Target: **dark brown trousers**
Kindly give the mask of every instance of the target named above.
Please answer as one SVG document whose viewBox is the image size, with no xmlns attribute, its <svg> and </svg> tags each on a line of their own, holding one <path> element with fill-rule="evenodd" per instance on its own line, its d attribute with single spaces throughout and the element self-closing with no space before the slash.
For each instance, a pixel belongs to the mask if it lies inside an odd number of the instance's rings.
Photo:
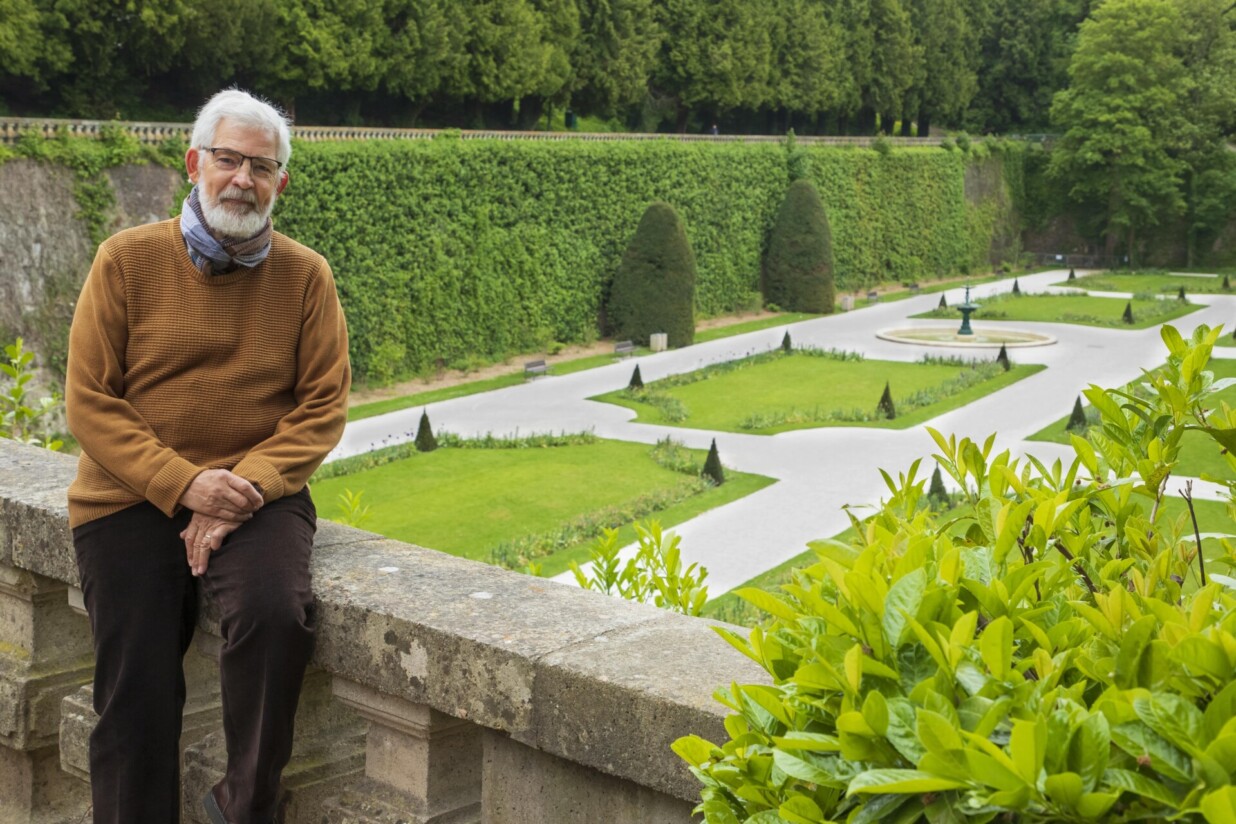
<svg viewBox="0 0 1236 824">
<path fill-rule="evenodd" d="M 89 742 L 95 824 L 175 824 L 179 819 L 179 738 L 186 691 L 182 663 L 196 624 L 197 593 L 179 534 L 192 515 L 184 511 L 171 520 L 147 502 L 79 526 L 73 533 L 84 598 L 93 631 L 96 655 L 93 705 L 100 718 Z M 245 824 L 270 822 L 278 799 L 280 776 L 290 757 L 294 720 L 303 674 L 312 652 L 314 632 L 309 562 L 317 518 L 308 490 L 267 504 L 213 552 L 202 586 L 219 607 L 223 640 L 220 661 L 224 729 L 228 758 L 226 775 L 214 791 L 229 823 Z"/>
</svg>

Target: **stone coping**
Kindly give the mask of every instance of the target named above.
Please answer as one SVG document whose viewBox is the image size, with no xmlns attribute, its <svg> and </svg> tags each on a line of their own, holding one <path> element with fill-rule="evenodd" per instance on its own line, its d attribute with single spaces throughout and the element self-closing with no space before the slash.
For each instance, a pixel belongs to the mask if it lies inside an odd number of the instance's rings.
<svg viewBox="0 0 1236 824">
<path fill-rule="evenodd" d="M 724 741 L 724 708 L 711 697 L 716 687 L 734 682 L 769 683 L 766 673 L 716 635 L 708 622 L 463 559 L 323 521 L 319 525 L 313 563 L 318 630 L 314 662 L 332 674 L 504 733 L 529 746 L 686 800 L 698 799 L 698 784 L 668 744 L 689 732 Z M 65 491 L 76 470 L 76 458 L 0 439 L 0 562 L 76 586 L 78 579 L 67 522 Z M 199 625 L 217 635 L 215 614 L 207 604 Z"/>
</svg>

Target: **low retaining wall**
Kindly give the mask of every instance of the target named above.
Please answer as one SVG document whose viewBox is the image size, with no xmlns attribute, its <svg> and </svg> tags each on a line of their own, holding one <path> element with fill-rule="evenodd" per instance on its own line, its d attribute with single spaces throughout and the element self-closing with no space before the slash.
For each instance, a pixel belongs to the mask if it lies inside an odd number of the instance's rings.
<svg viewBox="0 0 1236 824">
<path fill-rule="evenodd" d="M 284 780 L 292 794 L 288 822 L 614 822 L 687 822 L 699 785 L 668 745 L 687 732 L 723 740 L 724 709 L 711 698 L 717 684 L 768 681 L 765 673 L 714 634 L 707 623 L 468 561 L 322 521 L 316 537 L 313 566 L 319 638 L 298 715 L 294 755 Z M 88 623 L 82 611 L 64 493 L 76 470 L 76 459 L 0 440 L 0 822 L 78 822 L 88 809 L 87 739 L 94 722 L 89 685 L 93 668 Z M 202 821 L 196 800 L 222 775 L 224 759 L 217 681 L 218 626 L 213 606 L 204 600 L 197 640 L 185 663 L 190 688 L 183 741 L 184 821 Z"/>
</svg>

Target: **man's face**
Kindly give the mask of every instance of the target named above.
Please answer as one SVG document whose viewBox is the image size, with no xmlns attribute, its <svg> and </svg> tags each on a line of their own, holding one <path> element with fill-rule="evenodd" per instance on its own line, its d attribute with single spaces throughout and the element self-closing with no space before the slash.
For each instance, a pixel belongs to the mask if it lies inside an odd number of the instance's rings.
<svg viewBox="0 0 1236 824">
<path fill-rule="evenodd" d="M 253 168 L 253 161 L 242 159 L 229 170 L 229 160 L 218 154 L 190 147 L 186 155 L 186 167 L 191 181 L 198 184 L 202 210 L 210 227 L 226 237 L 240 239 L 252 236 L 263 228 L 278 195 L 289 181 L 285 170 L 265 176 Z M 231 123 L 224 118 L 216 129 L 212 147 L 252 157 L 274 159 L 277 154 L 277 140 L 275 135 L 261 129 Z"/>
</svg>

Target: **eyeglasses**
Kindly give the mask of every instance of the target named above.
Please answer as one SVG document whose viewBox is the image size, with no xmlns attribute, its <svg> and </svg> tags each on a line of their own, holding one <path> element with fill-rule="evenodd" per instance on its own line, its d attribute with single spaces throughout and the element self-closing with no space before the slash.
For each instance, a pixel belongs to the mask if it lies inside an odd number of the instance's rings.
<svg viewBox="0 0 1236 824">
<path fill-rule="evenodd" d="M 250 156 L 225 148 L 211 147 L 200 147 L 205 151 L 212 153 L 215 165 L 224 172 L 234 172 L 240 169 L 246 159 L 250 162 L 251 175 L 255 178 L 263 180 L 274 180 L 282 165 L 279 161 L 270 158 Z"/>
</svg>

